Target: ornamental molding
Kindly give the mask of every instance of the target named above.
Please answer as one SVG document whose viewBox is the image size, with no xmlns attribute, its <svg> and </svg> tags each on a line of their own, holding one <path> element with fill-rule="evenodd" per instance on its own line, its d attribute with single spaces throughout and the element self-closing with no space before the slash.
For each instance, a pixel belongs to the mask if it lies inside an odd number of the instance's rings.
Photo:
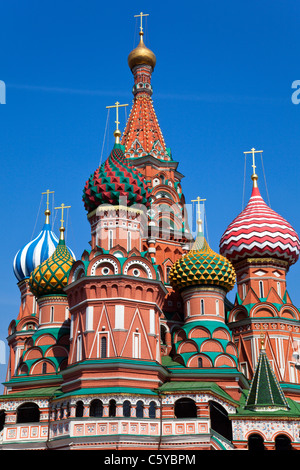
<svg viewBox="0 0 300 470">
<path fill-rule="evenodd" d="M 299 421 L 289 421 L 281 419 L 254 419 L 242 419 L 238 420 L 234 419 L 232 420 L 233 440 L 236 441 L 243 441 L 247 440 L 250 434 L 255 433 L 260 433 L 263 437 L 265 441 L 274 441 L 277 434 L 286 434 L 290 437 L 293 442 L 300 442 L 299 431 Z"/>
<path fill-rule="evenodd" d="M 91 269 L 90 274 L 91 276 L 95 276 L 96 269 L 98 265 L 105 263 L 107 263 L 113 266 L 115 276 L 117 273 L 118 275 L 118 265 L 115 261 L 110 258 L 103 258 L 101 259 L 96 261 L 93 265 Z"/>
<path fill-rule="evenodd" d="M 148 265 L 147 264 L 140 260 L 130 260 L 126 265 L 123 272 L 124 275 L 127 275 L 129 267 L 136 264 L 141 266 L 145 269 L 149 279 L 153 279 L 153 277 L 150 269 Z"/>
<path fill-rule="evenodd" d="M 162 399 L 162 405 L 174 405 L 176 401 L 182 398 L 190 398 L 196 402 L 194 403 L 207 403 L 210 401 L 216 402 L 225 408 L 228 413 L 235 414 L 237 409 L 223 400 L 209 393 L 197 394 L 199 393 L 180 393 L 178 394 L 169 394 Z"/>
</svg>

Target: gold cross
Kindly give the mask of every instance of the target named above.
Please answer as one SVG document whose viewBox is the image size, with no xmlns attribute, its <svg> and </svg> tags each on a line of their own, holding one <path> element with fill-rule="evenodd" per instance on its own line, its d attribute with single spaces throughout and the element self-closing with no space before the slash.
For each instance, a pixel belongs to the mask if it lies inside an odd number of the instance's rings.
<svg viewBox="0 0 300 470">
<path fill-rule="evenodd" d="M 110 106 L 106 106 L 107 109 L 114 108 L 116 108 L 116 122 L 115 120 L 116 125 L 116 129 L 117 131 L 119 130 L 118 125 L 120 124 L 119 119 L 119 115 L 118 111 L 119 107 L 124 107 L 129 105 L 127 104 L 121 104 L 118 102 L 116 102 L 115 105 Z"/>
<path fill-rule="evenodd" d="M 255 162 L 255 153 L 261 153 L 264 151 L 260 150 L 258 151 L 254 149 L 256 148 L 252 148 L 251 151 L 245 152 L 243 153 L 246 154 L 252 154 L 252 162 L 253 160 L 252 166 L 253 170 L 253 174 L 254 176 L 256 172 L 255 171 L 256 167 Z"/>
<path fill-rule="evenodd" d="M 47 202 L 46 200 L 47 208 L 47 212 L 49 209 L 49 194 L 55 193 L 53 192 L 55 191 L 50 191 L 49 188 L 46 192 L 42 192 L 42 195 L 47 194 Z"/>
<path fill-rule="evenodd" d="M 61 209 L 62 213 L 61 218 L 62 216 L 61 221 L 61 228 L 63 228 L 64 219 L 63 218 L 63 213 L 64 209 L 70 208 L 72 206 L 66 206 L 66 205 L 62 203 L 60 207 L 55 207 L 55 209 Z"/>
<path fill-rule="evenodd" d="M 201 219 L 200 204 L 200 202 L 203 202 L 207 200 L 205 199 L 201 199 L 198 195 L 197 199 L 191 201 L 193 202 L 197 202 L 198 204 L 198 208 L 197 213 L 198 211 L 198 221 L 202 220 Z"/>
<path fill-rule="evenodd" d="M 136 15 L 133 16 L 136 17 L 140 17 L 140 30 L 141 34 L 143 32 L 142 19 L 144 17 L 149 16 L 149 14 L 144 14 L 142 11 L 140 14 Z"/>
</svg>

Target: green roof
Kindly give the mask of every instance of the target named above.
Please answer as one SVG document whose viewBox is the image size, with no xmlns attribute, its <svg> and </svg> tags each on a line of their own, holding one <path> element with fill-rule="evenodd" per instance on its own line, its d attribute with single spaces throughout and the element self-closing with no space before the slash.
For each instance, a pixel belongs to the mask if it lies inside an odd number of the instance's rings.
<svg viewBox="0 0 300 470">
<path fill-rule="evenodd" d="M 41 388 L 25 390 L 21 392 L 11 393 L 4 395 L 0 395 L 0 400 L 11 400 L 15 398 L 26 398 L 43 397 L 47 397 L 47 398 L 55 395 L 59 392 L 60 388 L 58 387 L 43 387 L 45 388 Z"/>
<path fill-rule="evenodd" d="M 288 404 L 280 385 L 272 369 L 265 351 L 262 347 L 259 358 L 250 387 L 250 388 L 245 405 L 245 409 L 251 409 L 255 410 L 264 409 L 281 409 L 288 410 Z"/>
<path fill-rule="evenodd" d="M 237 405 L 239 404 L 226 392 L 218 385 L 214 382 L 204 381 L 173 381 L 169 382 L 163 384 L 158 390 L 164 393 L 172 393 L 177 391 L 180 392 L 186 391 L 201 392 L 209 391 L 213 394 L 218 396 Z"/>
</svg>

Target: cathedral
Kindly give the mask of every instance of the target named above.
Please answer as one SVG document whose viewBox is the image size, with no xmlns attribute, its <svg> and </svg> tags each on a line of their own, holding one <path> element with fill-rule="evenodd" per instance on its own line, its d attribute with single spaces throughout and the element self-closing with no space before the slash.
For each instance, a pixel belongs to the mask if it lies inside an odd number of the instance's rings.
<svg viewBox="0 0 300 470">
<path fill-rule="evenodd" d="M 48 189 L 44 224 L 38 236 L 20 249 L 12 262 L 20 294 L 20 310 L 8 326 L 9 359 L 3 393 L 0 397 L 0 450 L 69 450 L 152 451 L 157 452 L 216 450 L 300 450 L 300 312 L 290 299 L 286 274 L 299 257 L 300 241 L 295 229 L 265 202 L 260 193 L 255 163 L 256 149 L 251 149 L 253 164 L 251 197 L 240 215 L 231 214 L 232 222 L 224 228 L 217 253 L 210 247 L 203 230 L 202 195 L 195 195 L 197 214 L 197 235 L 192 235 L 181 184 L 182 175 L 165 141 L 153 106 L 151 77 L 156 65 L 156 55 L 144 44 L 142 14 L 138 45 L 128 55 L 128 64 L 133 76 L 133 103 L 123 134 L 119 129 L 118 114 L 121 103 L 115 102 L 116 120 L 114 145 L 106 159 L 83 183 L 82 203 L 92 233 L 79 260 L 65 241 L 64 211 L 69 207 L 61 204 L 61 222 L 58 236 L 52 231 Z M 234 304 L 228 300 L 227 295 L 235 287 L 236 291 Z"/>
</svg>

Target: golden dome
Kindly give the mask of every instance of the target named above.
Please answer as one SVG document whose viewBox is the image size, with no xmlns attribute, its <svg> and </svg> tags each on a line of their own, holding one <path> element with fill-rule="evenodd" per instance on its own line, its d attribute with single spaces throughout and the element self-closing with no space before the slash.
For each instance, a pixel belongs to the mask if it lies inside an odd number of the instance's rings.
<svg viewBox="0 0 300 470">
<path fill-rule="evenodd" d="M 149 65 L 154 69 L 156 62 L 156 57 L 154 53 L 148 48 L 145 45 L 143 41 L 143 33 L 142 31 L 138 34 L 140 34 L 140 42 L 136 48 L 130 52 L 129 56 L 128 57 L 128 64 L 131 70 L 132 69 L 137 65 L 141 65 L 144 64 Z"/>
<path fill-rule="evenodd" d="M 170 283 L 175 290 L 181 290 L 188 287 L 194 286 L 209 285 L 222 287 L 227 292 L 234 288 L 236 276 L 234 268 L 230 262 L 224 257 L 214 252 L 209 246 L 202 233 L 198 233 L 196 240 L 191 250 L 174 263 L 169 274 Z"/>
</svg>

